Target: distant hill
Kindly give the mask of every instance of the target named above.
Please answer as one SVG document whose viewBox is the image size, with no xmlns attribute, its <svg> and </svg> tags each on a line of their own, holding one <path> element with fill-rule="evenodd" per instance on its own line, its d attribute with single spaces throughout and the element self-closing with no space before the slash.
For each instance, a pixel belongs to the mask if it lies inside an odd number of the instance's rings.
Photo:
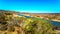
<svg viewBox="0 0 60 34">
<path fill-rule="evenodd" d="M 14 13 L 19 14 L 20 12 L 13 11 L 7 10 L 0 10 L 0 13 L 11 13 L 16 14 Z"/>
</svg>

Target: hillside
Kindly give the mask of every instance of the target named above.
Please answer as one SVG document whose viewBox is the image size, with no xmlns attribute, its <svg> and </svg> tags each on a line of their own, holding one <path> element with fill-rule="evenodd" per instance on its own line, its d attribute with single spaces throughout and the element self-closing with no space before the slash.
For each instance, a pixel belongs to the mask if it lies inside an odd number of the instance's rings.
<svg viewBox="0 0 60 34">
<path fill-rule="evenodd" d="M 17 14 L 13 12 L 11 12 L 13 13 L 9 12 L 5 11 L 7 12 L 3 11 L 1 12 L 0 10 L 0 16 L 1 14 L 0 19 L 0 34 L 53 34 L 54 32 L 53 33 L 54 29 L 53 31 L 51 23 L 48 23 L 50 22 L 44 19 L 34 17 L 33 19 L 33 17 L 29 18 L 27 18 L 23 16 L 19 17 L 21 16 L 16 16 Z M 15 15 L 15 16 L 14 17 L 14 15 Z"/>
</svg>

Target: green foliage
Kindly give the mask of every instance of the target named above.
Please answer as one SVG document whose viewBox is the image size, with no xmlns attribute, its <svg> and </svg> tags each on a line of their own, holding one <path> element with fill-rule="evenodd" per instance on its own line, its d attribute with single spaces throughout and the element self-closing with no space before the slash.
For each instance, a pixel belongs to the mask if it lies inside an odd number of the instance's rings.
<svg viewBox="0 0 60 34">
<path fill-rule="evenodd" d="M 17 17 L 15 18 L 11 16 L 13 15 L 9 13 L 5 14 L 7 13 L 3 14 L 2 15 L 4 16 L 0 16 L 1 21 L 2 19 L 4 19 L 2 20 L 7 22 L 8 21 L 7 25 L 8 23 L 7 27 L 8 25 L 8 31 L 10 31 L 10 32 L 15 30 L 14 26 L 20 26 L 17 28 L 22 28 L 22 31 L 26 34 L 52 34 L 53 33 L 52 29 L 52 25 L 50 24 L 51 23 L 46 20 L 38 18 L 29 18 L 21 17 Z M 4 30 L 3 26 L 2 29 L 3 30 Z M 11 26 L 10 27 L 10 25 L 11 25 Z"/>
<path fill-rule="evenodd" d="M 50 34 L 48 33 L 52 34 L 52 28 L 50 23 L 46 20 L 40 19 L 41 20 L 34 18 L 32 19 L 30 18 L 26 20 L 25 25 L 25 29 L 26 27 L 25 32 L 27 32 L 27 34 L 28 34 L 28 32 L 32 34 Z"/>
</svg>

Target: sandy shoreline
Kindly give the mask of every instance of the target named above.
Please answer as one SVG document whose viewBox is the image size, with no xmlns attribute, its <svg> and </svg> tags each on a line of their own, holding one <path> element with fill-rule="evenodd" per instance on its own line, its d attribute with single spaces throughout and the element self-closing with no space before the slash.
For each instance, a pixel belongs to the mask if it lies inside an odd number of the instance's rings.
<svg viewBox="0 0 60 34">
<path fill-rule="evenodd" d="M 55 21 L 60 22 L 60 20 L 54 19 L 51 20 Z"/>
</svg>

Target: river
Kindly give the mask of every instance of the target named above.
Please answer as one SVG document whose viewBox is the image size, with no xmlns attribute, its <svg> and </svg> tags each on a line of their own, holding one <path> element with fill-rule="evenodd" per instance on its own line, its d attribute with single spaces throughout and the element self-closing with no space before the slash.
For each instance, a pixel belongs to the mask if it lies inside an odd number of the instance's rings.
<svg viewBox="0 0 60 34">
<path fill-rule="evenodd" d="M 50 23 L 54 26 L 60 27 L 60 22 L 55 21 L 47 20 L 51 22 Z M 23 14 L 19 14 L 19 16 L 23 16 L 27 18 L 32 18 L 29 16 L 24 16 Z"/>
</svg>

